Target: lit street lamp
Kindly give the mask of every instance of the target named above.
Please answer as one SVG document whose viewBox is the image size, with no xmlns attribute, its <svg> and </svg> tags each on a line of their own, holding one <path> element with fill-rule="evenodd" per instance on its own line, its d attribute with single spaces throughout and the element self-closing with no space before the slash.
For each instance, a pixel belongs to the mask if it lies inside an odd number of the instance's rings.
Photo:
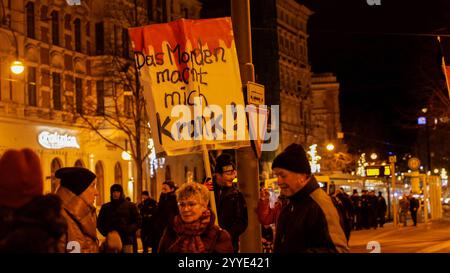
<svg viewBox="0 0 450 273">
<path fill-rule="evenodd" d="M 370 157 L 372 160 L 376 160 L 378 157 L 376 153 L 372 153 L 370 156 Z"/>
<path fill-rule="evenodd" d="M 327 150 L 329 151 L 333 151 L 335 147 L 332 143 L 329 143 L 326 147 Z"/>
<path fill-rule="evenodd" d="M 17 60 L 13 62 L 12 63 L 10 67 L 11 71 L 11 72 L 17 75 L 21 74 L 21 72 L 22 74 L 25 68 L 22 62 L 18 60 Z"/>
<path fill-rule="evenodd" d="M 121 155 L 123 160 L 128 161 L 132 160 L 131 159 L 131 154 L 127 151 L 123 151 Z"/>
</svg>

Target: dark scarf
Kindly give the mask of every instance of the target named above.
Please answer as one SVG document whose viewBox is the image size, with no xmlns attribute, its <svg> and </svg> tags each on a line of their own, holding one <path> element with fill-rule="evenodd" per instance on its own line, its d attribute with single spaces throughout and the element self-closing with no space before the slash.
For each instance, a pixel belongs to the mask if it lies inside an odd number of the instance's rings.
<svg viewBox="0 0 450 273">
<path fill-rule="evenodd" d="M 173 229 L 177 233 L 178 237 L 176 241 L 168 248 L 169 252 L 184 253 L 204 253 L 209 252 L 212 241 L 209 235 L 204 239 L 200 238 L 205 232 L 206 230 L 214 224 L 215 217 L 210 210 L 206 210 L 198 220 L 191 223 L 186 223 L 182 220 L 180 215 L 177 215 L 174 220 L 174 224 Z"/>
</svg>

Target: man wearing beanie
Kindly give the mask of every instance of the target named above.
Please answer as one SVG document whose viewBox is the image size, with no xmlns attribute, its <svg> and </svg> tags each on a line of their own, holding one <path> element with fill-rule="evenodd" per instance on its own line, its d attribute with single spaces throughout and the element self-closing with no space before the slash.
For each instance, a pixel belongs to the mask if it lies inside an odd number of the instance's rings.
<svg viewBox="0 0 450 273">
<path fill-rule="evenodd" d="M 233 248 L 235 253 L 239 253 L 239 237 L 246 229 L 248 225 L 248 215 L 246 202 L 242 193 L 237 188 L 233 187 L 233 181 L 237 175 L 235 166 L 230 155 L 226 154 L 222 154 L 216 159 L 215 172 L 216 181 L 218 186 L 215 190 L 215 195 L 217 207 L 217 211 L 219 226 L 227 231 L 231 236 Z"/>
<path fill-rule="evenodd" d="M 103 236 L 107 237 L 109 233 L 115 231 L 119 233 L 123 247 L 122 252 L 127 253 L 133 253 L 133 245 L 136 239 L 136 233 L 141 224 L 141 218 L 137 206 L 133 203 L 126 200 L 124 194 L 122 186 L 119 184 L 113 184 L 110 189 L 111 197 L 111 201 L 101 206 L 97 222 L 98 229 Z"/>
<path fill-rule="evenodd" d="M 75 248 L 79 248 L 80 253 L 97 253 L 99 249 L 96 228 L 96 213 L 94 203 L 98 192 L 96 188 L 96 175 L 86 168 L 74 167 L 67 167 L 56 170 L 55 177 L 60 179 L 60 186 L 56 193 L 61 198 L 63 205 L 63 213 L 68 225 L 68 229 L 66 234 L 60 241 L 59 248 L 61 252 L 73 252 L 72 242 L 76 242 Z"/>
<path fill-rule="evenodd" d="M 43 178 L 40 160 L 37 154 L 28 148 L 20 150 L 7 150 L 0 159 L 0 253 L 51 253 L 58 252 L 58 243 L 60 238 L 66 233 L 67 225 L 65 220 L 61 213 L 61 201 L 59 197 L 53 194 L 43 195 Z"/>
<path fill-rule="evenodd" d="M 289 199 L 289 203 L 283 207 L 278 218 L 276 226 L 276 236 L 274 246 L 274 253 L 281 253 L 322 252 L 348 252 L 348 247 L 346 238 L 341 224 L 341 220 L 338 212 L 327 193 L 320 188 L 315 178 L 311 175 L 311 171 L 308 159 L 302 146 L 297 144 L 291 144 L 280 154 L 275 158 L 272 164 L 273 173 L 278 177 L 278 184 L 281 190 L 281 194 L 285 196 Z"/>
</svg>

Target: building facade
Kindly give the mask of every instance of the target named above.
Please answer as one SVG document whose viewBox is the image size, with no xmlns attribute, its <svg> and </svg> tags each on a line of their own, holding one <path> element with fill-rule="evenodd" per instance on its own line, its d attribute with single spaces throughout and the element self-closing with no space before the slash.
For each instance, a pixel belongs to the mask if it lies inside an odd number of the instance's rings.
<svg viewBox="0 0 450 273">
<path fill-rule="evenodd" d="M 99 192 L 98 205 L 109 201 L 109 186 L 115 183 L 122 184 L 127 195 L 136 201 L 136 169 L 133 162 L 122 159 L 123 145 L 129 137 L 126 130 L 121 130 L 107 119 L 119 121 L 133 132 L 133 103 L 130 88 L 117 76 L 131 66 L 133 56 L 129 42 L 127 28 L 135 25 L 169 21 L 181 18 L 198 18 L 201 6 L 197 0 L 164 1 L 160 0 L 138 1 L 138 6 L 134 6 L 134 1 L 81 1 L 81 6 L 70 6 L 63 0 L 25 0 L 21 1 L 2 1 L 2 8 L 0 32 L 0 155 L 7 149 L 28 147 L 34 149 L 41 158 L 45 181 L 44 192 L 53 192 L 59 184 L 53 173 L 60 167 L 81 166 L 91 169 L 97 174 Z M 183 184 L 189 172 L 198 177 L 203 175 L 201 156 L 191 155 L 182 157 L 160 159 L 152 180 L 150 164 L 145 162 L 142 190 L 151 190 L 154 195 L 160 191 L 160 185 L 166 177 Z M 10 64 L 18 58 L 25 64 L 25 71 L 18 76 L 10 72 Z M 143 153 L 148 152 L 148 135 L 143 131 L 142 138 Z M 113 64 L 124 65 L 118 67 Z"/>
<path fill-rule="evenodd" d="M 279 50 L 280 97 L 281 149 L 285 148 L 292 143 L 304 144 L 312 143 L 313 137 L 311 118 L 311 68 L 308 61 L 307 42 L 308 37 L 306 28 L 308 19 L 312 13 L 309 9 L 293 0 L 277 0 L 277 26 Z"/>
<path fill-rule="evenodd" d="M 256 81 L 265 86 L 265 97 L 267 105 L 279 105 L 280 117 L 279 123 L 280 143 L 277 151 L 263 153 L 260 171 L 270 173 L 270 164 L 275 155 L 292 143 L 297 143 L 306 146 L 313 142 L 313 135 L 311 121 L 311 68 L 308 61 L 307 38 L 307 22 L 312 13 L 308 8 L 294 0 L 251 0 L 251 12 L 253 61 L 255 68 Z"/>
<path fill-rule="evenodd" d="M 311 108 L 314 140 L 317 145 L 317 150 L 322 156 L 321 168 L 323 172 L 335 171 L 340 167 L 335 164 L 337 160 L 334 158 L 341 153 L 345 153 L 348 151 L 342 141 L 343 135 L 338 135 L 342 130 L 340 119 L 339 94 L 339 84 L 335 76 L 331 73 L 322 73 L 320 74 L 313 74 L 311 80 L 312 107 Z M 328 144 L 333 144 L 334 148 L 331 152 L 326 149 Z"/>
</svg>

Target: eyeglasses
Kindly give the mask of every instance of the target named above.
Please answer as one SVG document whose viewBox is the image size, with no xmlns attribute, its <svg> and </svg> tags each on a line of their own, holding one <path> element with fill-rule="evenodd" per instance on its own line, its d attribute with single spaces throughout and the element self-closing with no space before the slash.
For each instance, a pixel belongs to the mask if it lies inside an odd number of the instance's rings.
<svg viewBox="0 0 450 273">
<path fill-rule="evenodd" d="M 224 174 L 228 175 L 232 175 L 234 171 L 235 170 L 228 170 L 230 171 L 225 171 L 221 174 L 223 175 Z"/>
<path fill-rule="evenodd" d="M 187 208 L 185 207 L 191 208 L 195 207 L 198 203 L 191 201 L 187 201 L 189 202 L 178 202 L 178 206 L 182 208 Z"/>
</svg>

